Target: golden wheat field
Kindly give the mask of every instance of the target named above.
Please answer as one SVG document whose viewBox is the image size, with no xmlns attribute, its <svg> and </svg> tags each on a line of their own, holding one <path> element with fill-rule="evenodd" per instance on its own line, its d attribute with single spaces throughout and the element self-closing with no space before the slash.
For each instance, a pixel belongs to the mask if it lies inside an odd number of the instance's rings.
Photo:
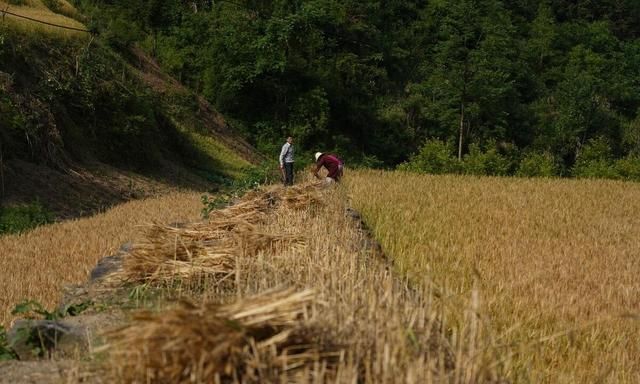
<svg viewBox="0 0 640 384">
<path fill-rule="evenodd" d="M 507 377 L 515 382 L 550 383 L 639 383 L 640 376 L 640 185 L 611 181 L 493 178 L 418 175 L 398 172 L 361 171 L 350 173 L 345 182 L 352 205 L 362 213 L 386 252 L 401 270 L 416 284 L 435 284 L 439 289 L 439 301 L 454 323 L 460 321 L 469 293 L 477 289 L 481 322 L 493 335 L 491 343 L 499 352 L 497 358 L 505 360 Z"/>
<path fill-rule="evenodd" d="M 0 325 L 8 326 L 13 318 L 10 313 L 16 304 L 26 299 L 35 299 L 50 309 L 59 302 L 64 285 L 81 283 L 87 280 L 89 273 L 99 259 L 116 252 L 121 245 L 134 239 L 137 234 L 138 226 L 156 221 L 165 222 L 190 222 L 198 219 L 202 206 L 198 193 L 190 192 L 175 192 L 162 197 L 152 198 L 125 203 L 96 216 L 43 226 L 24 234 L 1 236 L 0 242 Z"/>
</svg>

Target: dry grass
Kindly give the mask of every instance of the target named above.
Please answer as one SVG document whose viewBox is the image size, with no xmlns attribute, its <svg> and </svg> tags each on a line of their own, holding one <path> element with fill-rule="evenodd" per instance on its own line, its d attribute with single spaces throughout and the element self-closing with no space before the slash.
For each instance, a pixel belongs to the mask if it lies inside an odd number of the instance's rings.
<svg viewBox="0 0 640 384">
<path fill-rule="evenodd" d="M 101 348 L 109 351 L 118 382 L 207 383 L 236 381 L 243 382 L 256 382 L 273 381 L 298 382 L 312 380 L 308 366 L 320 365 L 329 378 L 331 369 L 341 354 L 330 345 L 323 346 L 316 328 L 309 321 L 315 301 L 314 293 L 309 290 L 297 293 L 292 290 L 282 290 L 251 297 L 228 305 L 206 304 L 198 305 L 184 301 L 176 308 L 160 312 L 141 311 L 136 314 L 131 323 L 108 334 L 111 344 Z"/>
<path fill-rule="evenodd" d="M 170 285 L 176 280 L 192 288 L 205 285 L 219 285 L 235 275 L 236 258 L 248 255 L 254 255 L 260 251 L 287 244 L 304 245 L 304 237 L 287 234 L 270 234 L 260 230 L 256 224 L 266 221 L 268 212 L 280 201 L 289 202 L 273 192 L 253 193 L 246 194 L 242 200 L 231 206 L 211 212 L 208 221 L 187 224 L 179 227 L 153 224 L 146 227 L 143 236 L 136 240 L 130 252 L 125 255 L 122 268 L 108 277 L 107 285 L 122 286 L 126 284 L 139 284 Z M 304 200 L 305 193 L 300 193 L 295 205 Z"/>
<path fill-rule="evenodd" d="M 492 343 L 514 357 L 507 367 L 507 373 L 515 382 L 574 383 L 594 382 L 615 383 L 640 383 L 640 303 L 640 185 L 609 181 L 543 180 L 449 176 L 429 176 L 368 171 L 351 173 L 346 182 L 354 207 L 359 209 L 388 254 L 416 282 L 432 278 L 442 289 L 440 303 L 448 307 L 452 322 L 461 322 L 461 310 L 473 287 L 478 287 L 482 300 L 480 311 L 483 320 L 497 330 Z"/>
<path fill-rule="evenodd" d="M 22 235 L 11 235 L 0 237 L 0 323 L 7 327 L 13 318 L 9 313 L 14 305 L 27 298 L 38 300 L 50 308 L 60 300 L 63 285 L 83 282 L 101 257 L 115 253 L 121 245 L 134 239 L 138 226 L 156 220 L 167 222 L 187 222 L 196 220 L 199 216 L 202 206 L 199 195 L 195 193 L 172 193 L 167 196 L 131 202 L 120 205 L 104 213 L 91 217 L 44 226 Z"/>
<path fill-rule="evenodd" d="M 68 2 L 64 0 L 60 1 L 60 13 L 55 13 L 45 6 L 43 2 L 38 0 L 34 0 L 28 1 L 26 5 L 21 6 L 8 4 L 7 2 L 0 0 L 0 17 L 2 14 L 2 10 L 50 23 L 80 29 L 87 29 L 82 23 L 72 18 L 77 12 L 73 6 Z M 66 36 L 80 36 L 85 34 L 77 31 L 67 30 L 42 24 L 16 17 L 7 14 L 4 19 L 0 22 L 7 23 L 7 25 L 26 33 L 41 32 L 52 34 Z"/>
<path fill-rule="evenodd" d="M 216 382 L 216 376 L 223 382 L 267 382 L 455 383 L 494 382 L 500 378 L 504 360 L 497 357 L 488 339 L 491 335 L 476 314 L 479 304 L 477 292 L 472 297 L 465 322 L 453 328 L 442 313 L 434 309 L 431 287 L 421 286 L 414 289 L 389 270 L 387 263 L 366 245 L 366 236 L 347 212 L 345 199 L 340 189 L 319 190 L 315 185 L 305 184 L 298 187 L 251 194 L 237 205 L 213 214 L 209 223 L 191 225 L 175 230 L 196 242 L 233 238 L 236 230 L 252 234 L 277 234 L 278 238 L 305 239 L 304 247 L 294 241 L 268 241 L 268 247 L 243 247 L 241 252 L 232 253 L 235 260 L 233 284 L 223 292 L 206 284 L 191 292 L 181 292 L 202 304 L 188 304 L 156 313 L 145 311 L 134 316 L 130 325 L 111 334 L 110 344 L 112 372 L 117 378 L 139 382 Z M 274 321 L 283 303 L 294 297 L 305 297 L 309 290 L 314 292 L 313 300 L 301 306 L 295 304 L 292 312 L 284 307 L 285 321 Z M 234 221 L 230 211 L 242 218 L 243 225 L 214 226 L 207 231 L 206 224 Z M 274 297 L 260 295 L 283 287 L 290 287 L 286 294 Z M 253 325 L 265 326 L 271 331 L 265 335 L 250 330 Z M 174 242 L 173 252 L 179 252 L 181 246 Z M 167 258 L 163 257 L 155 264 L 162 265 Z M 202 272 L 193 267 L 194 275 Z M 219 231 L 225 227 L 227 236 Z M 252 211 L 257 219 L 250 220 Z M 161 254 L 172 254 L 164 249 Z"/>
</svg>

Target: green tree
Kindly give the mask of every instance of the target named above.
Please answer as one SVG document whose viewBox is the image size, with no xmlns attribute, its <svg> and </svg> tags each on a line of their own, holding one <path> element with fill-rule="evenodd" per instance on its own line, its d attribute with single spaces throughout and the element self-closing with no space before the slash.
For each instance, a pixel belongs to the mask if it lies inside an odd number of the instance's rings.
<svg viewBox="0 0 640 384">
<path fill-rule="evenodd" d="M 456 130 L 458 138 L 458 159 L 462 158 L 465 136 L 472 134 L 481 140 L 489 137 L 503 139 L 509 126 L 508 118 L 509 110 L 513 108 L 510 101 L 517 100 L 517 91 L 514 85 L 514 57 L 517 49 L 511 37 L 513 30 L 509 15 L 499 2 L 495 1 L 482 2 L 474 0 L 446 1 L 434 3 L 431 16 L 441 15 L 442 21 L 438 28 L 440 33 L 433 47 L 432 61 L 424 62 L 425 81 L 423 89 L 427 94 L 426 100 L 430 100 L 428 108 L 432 120 L 437 121 L 449 138 Z"/>
</svg>

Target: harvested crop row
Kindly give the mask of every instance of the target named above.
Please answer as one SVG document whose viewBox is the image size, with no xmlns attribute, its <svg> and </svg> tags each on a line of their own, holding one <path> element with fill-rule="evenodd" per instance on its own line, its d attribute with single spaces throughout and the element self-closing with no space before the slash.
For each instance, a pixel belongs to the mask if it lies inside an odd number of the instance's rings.
<svg viewBox="0 0 640 384">
<path fill-rule="evenodd" d="M 184 301 L 174 308 L 160 312 L 143 311 L 136 313 L 130 324 L 111 332 L 107 336 L 111 344 L 101 348 L 110 352 L 116 378 L 123 382 L 165 382 L 169 383 L 220 382 L 238 381 L 243 382 L 282 382 L 283 377 L 288 382 L 300 382 L 312 380 L 309 367 L 318 366 L 329 377 L 335 377 L 334 364 L 340 360 L 341 352 L 334 346 L 323 342 L 321 332 L 309 320 L 316 297 L 311 290 L 299 292 L 290 289 L 269 292 L 226 305 L 208 303 L 199 305 Z"/>
<path fill-rule="evenodd" d="M 223 296 L 209 284 L 188 294 L 201 304 L 182 304 L 158 313 L 142 312 L 134 316 L 132 324 L 111 333 L 112 372 L 123 380 L 181 382 L 346 382 L 381 383 L 480 382 L 500 379 L 502 363 L 495 355 L 488 340 L 489 334 L 470 308 L 468 322 L 452 329 L 441 313 L 435 310 L 431 288 L 424 286 L 414 290 L 389 270 L 387 263 L 364 246 L 368 242 L 357 221 L 350 216 L 341 190 L 319 190 L 314 186 L 304 185 L 297 188 L 281 189 L 250 195 L 237 205 L 241 207 L 265 207 L 257 202 L 269 200 L 274 203 L 260 212 L 265 215 L 248 226 L 250 232 L 295 239 L 302 235 L 306 243 L 269 241 L 269 246 L 244 248 L 242 252 L 232 252 L 235 260 L 233 285 L 229 295 Z M 246 210 L 232 207 L 212 215 L 212 223 L 247 216 Z M 184 231 L 196 242 L 210 237 L 193 231 L 204 223 L 170 231 Z M 281 309 L 292 315 L 283 322 L 277 320 Z M 255 332 L 254 326 L 263 327 L 267 323 L 268 333 Z M 228 239 L 234 239 L 235 226 L 228 226 Z M 162 265 L 170 258 L 160 257 L 157 264 Z M 305 298 L 298 305 L 295 297 Z M 304 293 L 314 291 L 312 299 Z M 220 232 L 212 237 L 220 241 Z M 281 306 L 289 302 L 293 307 Z"/>
</svg>

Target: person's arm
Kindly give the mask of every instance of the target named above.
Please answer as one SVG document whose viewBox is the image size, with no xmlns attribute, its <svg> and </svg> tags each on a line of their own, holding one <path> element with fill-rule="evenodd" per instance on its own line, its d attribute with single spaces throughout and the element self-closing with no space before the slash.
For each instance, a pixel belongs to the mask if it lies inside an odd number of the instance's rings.
<svg viewBox="0 0 640 384">
<path fill-rule="evenodd" d="M 281 151 L 281 155 L 280 153 L 279 160 L 280 168 L 283 168 L 284 160 L 285 155 L 287 154 L 290 143 L 285 143 L 282 148 Z"/>
<path fill-rule="evenodd" d="M 316 178 L 320 179 L 319 172 L 322 166 L 322 163 L 320 162 L 318 162 L 315 171 L 314 170 L 313 174 Z"/>
</svg>

